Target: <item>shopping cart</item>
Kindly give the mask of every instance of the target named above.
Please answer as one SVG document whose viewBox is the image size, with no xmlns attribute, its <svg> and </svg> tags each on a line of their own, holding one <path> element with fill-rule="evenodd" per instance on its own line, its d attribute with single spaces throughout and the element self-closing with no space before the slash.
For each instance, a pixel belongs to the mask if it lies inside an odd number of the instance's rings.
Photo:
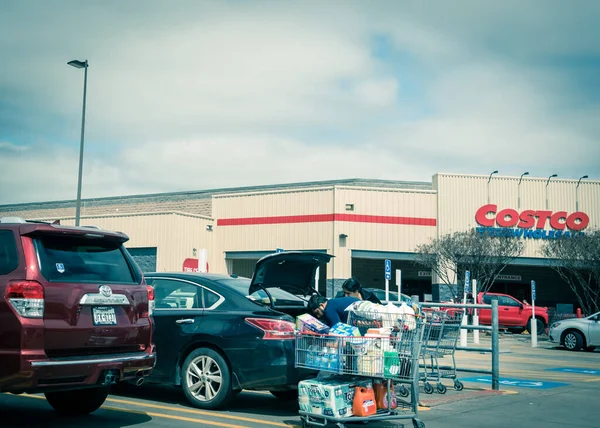
<svg viewBox="0 0 600 428">
<path fill-rule="evenodd" d="M 299 333 L 296 337 L 296 367 L 344 375 L 346 379 L 365 382 L 365 378 L 372 380 L 378 379 L 387 384 L 388 396 L 388 409 L 379 409 L 375 415 L 362 417 L 358 416 L 339 417 L 300 410 L 302 426 L 326 426 L 329 422 L 343 428 L 349 423 L 390 420 L 411 419 L 415 428 L 426 427 L 418 418 L 419 361 L 423 336 L 423 324 L 421 319 L 412 315 L 384 314 L 386 320 L 376 313 L 372 319 L 367 313 L 357 316 L 350 313 L 347 323 L 366 332 L 369 325 L 388 326 L 390 334 L 371 337 L 359 336 L 334 336 Z M 408 402 L 396 397 L 397 408 L 392 407 L 394 386 L 398 383 L 409 385 L 411 398 Z"/>
<path fill-rule="evenodd" d="M 437 392 L 444 395 L 447 391 L 447 387 L 441 382 L 441 379 L 454 379 L 454 387 L 457 391 L 461 391 L 465 386 L 457 379 L 455 355 L 454 356 L 464 314 L 463 311 L 447 310 L 434 310 L 425 312 L 426 318 L 424 325 L 424 330 L 423 343 L 421 349 L 421 356 L 423 363 L 423 370 L 420 377 L 423 382 L 424 392 L 428 394 L 432 394 L 434 390 L 433 386 L 429 383 L 429 379 L 435 379 Z M 439 363 L 439 359 L 447 355 L 451 356 L 452 362 L 452 366 L 448 369 L 440 369 Z"/>
</svg>

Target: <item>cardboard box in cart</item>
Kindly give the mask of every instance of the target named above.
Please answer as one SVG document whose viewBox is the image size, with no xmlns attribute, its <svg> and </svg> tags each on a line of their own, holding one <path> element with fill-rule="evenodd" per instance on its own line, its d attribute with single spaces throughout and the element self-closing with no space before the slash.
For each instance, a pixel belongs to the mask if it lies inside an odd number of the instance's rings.
<svg viewBox="0 0 600 428">
<path fill-rule="evenodd" d="M 315 415 L 330 416 L 338 418 L 349 417 L 353 415 L 353 402 L 355 389 L 357 382 L 339 379 L 311 379 L 309 380 L 301 381 L 298 386 L 299 396 L 299 404 L 300 410 Z"/>
</svg>

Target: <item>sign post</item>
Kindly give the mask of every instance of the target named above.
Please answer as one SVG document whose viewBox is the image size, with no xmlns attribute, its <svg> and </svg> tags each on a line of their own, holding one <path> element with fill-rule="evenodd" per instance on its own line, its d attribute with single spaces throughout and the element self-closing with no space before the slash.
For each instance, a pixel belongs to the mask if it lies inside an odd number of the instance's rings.
<svg viewBox="0 0 600 428">
<path fill-rule="evenodd" d="M 532 347 L 537 347 L 537 321 L 535 317 L 535 311 L 536 289 L 536 283 L 533 279 L 531 282 L 532 308 L 532 314 L 530 331 L 532 342 Z"/>
<path fill-rule="evenodd" d="M 462 303 L 466 305 L 466 297 L 469 291 L 470 283 L 470 271 L 467 270 L 465 273 L 464 287 L 463 292 L 463 299 Z M 467 335 L 468 331 L 462 327 L 460 333 L 460 342 L 462 347 L 467 347 Z M 463 308 L 463 316 L 461 324 L 463 326 L 467 326 L 467 319 L 466 308 Z"/>
<path fill-rule="evenodd" d="M 402 292 L 401 279 L 401 271 L 400 269 L 396 269 L 396 284 L 398 288 L 398 302 L 400 302 L 402 301 L 401 296 Z"/>
<path fill-rule="evenodd" d="M 391 279 L 391 260 L 387 259 L 385 261 L 385 300 L 389 302 L 389 282 Z"/>
<path fill-rule="evenodd" d="M 472 294 L 474 298 L 474 303 L 477 303 L 477 280 L 473 278 L 472 283 Z M 476 307 L 473 312 L 473 326 L 479 326 L 479 324 L 478 309 Z M 473 342 L 474 344 L 478 344 L 480 343 L 479 338 L 479 330 L 475 329 L 474 331 L 473 329 Z"/>
</svg>

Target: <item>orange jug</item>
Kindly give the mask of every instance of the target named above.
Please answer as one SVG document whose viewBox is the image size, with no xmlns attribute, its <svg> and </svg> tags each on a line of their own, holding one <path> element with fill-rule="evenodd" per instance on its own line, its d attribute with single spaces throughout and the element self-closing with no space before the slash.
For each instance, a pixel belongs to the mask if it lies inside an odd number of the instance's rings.
<svg viewBox="0 0 600 428">
<path fill-rule="evenodd" d="M 388 397 L 388 389 L 386 383 L 388 382 L 377 379 L 378 380 L 374 380 L 374 390 L 377 408 L 378 409 L 388 409 L 388 399 L 391 398 L 391 404 L 390 408 L 394 410 L 397 406 L 397 403 L 394 389 L 391 383 L 391 391 Z"/>
<path fill-rule="evenodd" d="M 365 416 L 376 415 L 377 409 L 374 391 L 372 388 L 367 388 L 363 386 L 360 386 L 355 388 L 355 395 L 353 401 L 353 412 L 354 416 L 367 417 Z"/>
</svg>

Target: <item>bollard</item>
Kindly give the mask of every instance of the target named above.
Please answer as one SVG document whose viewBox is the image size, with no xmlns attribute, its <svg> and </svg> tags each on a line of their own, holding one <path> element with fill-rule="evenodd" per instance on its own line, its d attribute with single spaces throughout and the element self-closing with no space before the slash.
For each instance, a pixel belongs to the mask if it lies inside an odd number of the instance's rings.
<svg viewBox="0 0 600 428">
<path fill-rule="evenodd" d="M 473 326 L 479 326 L 478 308 L 474 310 L 473 321 Z M 480 343 L 479 338 L 479 330 L 475 329 L 474 331 L 473 329 L 473 342 L 474 344 L 478 344 Z"/>
<path fill-rule="evenodd" d="M 499 331 L 498 308 L 498 300 L 494 298 L 491 302 L 492 306 L 492 390 L 499 390 Z"/>
</svg>

